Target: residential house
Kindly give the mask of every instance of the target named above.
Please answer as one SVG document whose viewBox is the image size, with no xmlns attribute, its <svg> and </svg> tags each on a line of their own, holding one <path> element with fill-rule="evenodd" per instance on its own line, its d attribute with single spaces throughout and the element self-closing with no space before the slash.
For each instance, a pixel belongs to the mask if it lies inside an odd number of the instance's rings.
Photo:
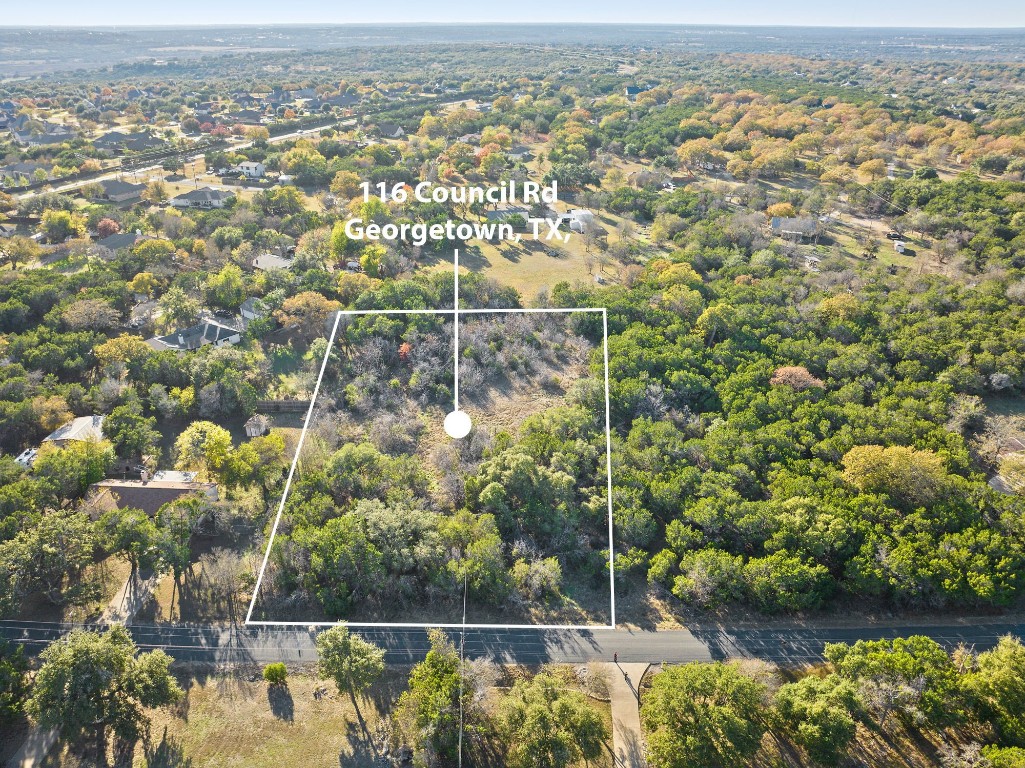
<svg viewBox="0 0 1025 768">
<path fill-rule="evenodd" d="M 208 318 L 194 326 L 163 336 L 147 339 L 146 343 L 156 351 L 173 350 L 179 352 L 196 350 L 205 345 L 212 344 L 216 347 L 239 344 L 241 340 L 241 332 L 234 328 L 227 326 Z"/>
<path fill-rule="evenodd" d="M 253 268 L 257 270 L 264 271 L 275 269 L 290 269 L 292 266 L 292 260 L 272 253 L 265 253 L 253 259 L 252 264 Z"/>
<path fill-rule="evenodd" d="M 240 313 L 244 321 L 248 322 L 254 320 L 267 316 L 267 308 L 261 299 L 257 297 L 249 297 L 240 305 Z"/>
<path fill-rule="evenodd" d="M 110 179 L 97 182 L 103 192 L 92 200 L 96 202 L 109 202 L 119 204 L 139 200 L 146 187 L 141 184 L 135 184 L 116 179 Z"/>
<path fill-rule="evenodd" d="M 113 131 L 97 138 L 92 143 L 94 148 L 100 151 L 116 154 L 121 154 L 127 152 L 144 152 L 164 147 L 167 143 L 162 139 L 145 132 L 127 134 L 119 131 Z"/>
<path fill-rule="evenodd" d="M 386 138 L 398 139 L 405 135 L 405 131 L 399 124 L 383 122 L 376 125 L 377 132 L 381 137 Z"/>
<path fill-rule="evenodd" d="M 0 238 L 6 239 L 11 237 L 15 235 L 17 231 L 16 226 L 6 223 L 0 222 Z"/>
<path fill-rule="evenodd" d="M 140 231 L 125 233 L 117 233 L 96 241 L 96 245 L 103 247 L 111 251 L 115 251 L 132 248 L 136 244 L 145 240 L 154 239 L 150 235 L 143 235 Z"/>
<path fill-rule="evenodd" d="M 76 418 L 65 424 L 45 438 L 43 442 L 51 442 L 60 447 L 64 447 L 72 442 L 98 442 L 104 440 L 104 434 L 102 428 L 104 417 L 100 415 L 90 415 Z"/>
<path fill-rule="evenodd" d="M 52 176 L 50 168 L 40 163 L 34 162 L 16 162 L 0 167 L 0 181 L 7 185 L 18 186 L 29 184 L 36 181 L 36 173 L 41 170 L 48 180 Z"/>
<path fill-rule="evenodd" d="M 177 208 L 190 208 L 206 210 L 223 208 L 236 198 L 233 192 L 203 188 L 190 191 L 177 196 L 170 201 L 171 206 Z"/>
<path fill-rule="evenodd" d="M 23 146 L 44 146 L 57 144 L 73 140 L 77 134 L 70 128 L 62 124 L 36 120 L 27 115 L 21 115 L 9 122 L 8 127 L 15 142 Z"/>
<path fill-rule="evenodd" d="M 522 206 L 507 205 L 499 208 L 485 211 L 485 215 L 488 221 L 503 221 L 517 215 L 522 217 L 526 222 L 530 217 L 530 208 Z"/>
<path fill-rule="evenodd" d="M 817 241 L 821 233 L 820 223 L 813 218 L 777 217 L 772 217 L 770 224 L 773 233 L 781 237 L 799 242 L 809 239 Z"/>
<path fill-rule="evenodd" d="M 89 495 L 85 503 L 87 511 L 93 519 L 98 519 L 103 513 L 116 509 L 140 509 L 151 517 L 155 517 L 159 510 L 166 505 L 188 496 L 199 496 L 210 502 L 218 501 L 218 489 L 215 483 L 207 482 L 164 480 L 155 478 L 151 480 L 104 480 L 90 486 Z"/>
<path fill-rule="evenodd" d="M 584 209 L 574 209 L 558 215 L 558 220 L 559 226 L 567 225 L 571 231 L 580 233 L 584 231 L 595 223 L 595 216 L 591 211 Z"/>
<path fill-rule="evenodd" d="M 511 160 L 518 162 L 523 162 L 528 161 L 534 157 L 527 147 L 520 145 L 515 145 L 506 152 L 507 157 Z"/>
<path fill-rule="evenodd" d="M 328 97 L 309 103 L 310 108 L 321 110 L 325 107 L 346 108 L 356 106 L 361 100 L 358 95 L 345 93 L 340 95 Z"/>
<path fill-rule="evenodd" d="M 265 174 L 266 168 L 263 163 L 252 161 L 244 161 L 237 166 L 237 171 L 248 178 L 262 178 Z"/>
<path fill-rule="evenodd" d="M 234 112 L 225 114 L 222 119 L 226 123 L 256 126 L 261 124 L 264 114 L 258 110 L 250 109 L 244 109 Z"/>
<path fill-rule="evenodd" d="M 63 142 L 75 138 L 75 132 L 69 127 L 59 123 L 36 119 L 29 115 L 22 114 L 8 121 L 8 127 L 15 141 L 23 145 L 43 145 Z"/>
</svg>

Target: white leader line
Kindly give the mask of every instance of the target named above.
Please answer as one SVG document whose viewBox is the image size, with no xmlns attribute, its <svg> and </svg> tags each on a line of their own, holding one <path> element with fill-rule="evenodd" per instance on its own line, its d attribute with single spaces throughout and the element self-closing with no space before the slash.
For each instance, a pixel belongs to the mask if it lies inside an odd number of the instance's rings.
<svg viewBox="0 0 1025 768">
<path fill-rule="evenodd" d="M 459 412 L 459 253 L 458 249 L 454 249 L 454 305 L 453 309 L 454 345 L 454 411 Z"/>
<path fill-rule="evenodd" d="M 252 598 L 246 616 L 245 624 L 250 623 L 251 618 L 268 563 L 273 543 L 275 538 L 292 481 L 295 474 L 301 451 L 309 426 L 314 408 L 334 343 L 341 316 L 337 313 L 328 342 L 327 349 L 320 370 L 305 420 L 286 481 L 281 501 L 279 505 L 265 553 L 258 578 L 255 585 Z"/>
<path fill-rule="evenodd" d="M 607 309 L 602 309 L 603 331 L 603 348 L 605 404 L 606 458 L 609 555 L 610 601 L 611 605 L 610 625 L 615 629 L 616 623 L 614 555 L 613 538 L 612 468 L 611 455 L 610 390 L 608 335 L 608 320 Z"/>
</svg>

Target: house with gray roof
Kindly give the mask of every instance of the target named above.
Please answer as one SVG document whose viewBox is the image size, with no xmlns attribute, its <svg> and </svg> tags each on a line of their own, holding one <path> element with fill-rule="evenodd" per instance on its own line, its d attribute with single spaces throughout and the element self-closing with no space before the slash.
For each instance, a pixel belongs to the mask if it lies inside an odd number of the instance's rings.
<svg viewBox="0 0 1025 768">
<path fill-rule="evenodd" d="M 224 208 L 236 198 L 233 192 L 204 188 L 190 191 L 177 196 L 170 201 L 171 206 L 177 208 L 189 208 L 205 210 Z"/>
<path fill-rule="evenodd" d="M 116 179 L 108 179 L 97 182 L 104 192 L 93 199 L 98 202 L 110 202 L 120 204 L 140 199 L 146 188 L 144 184 L 135 184 Z"/>
<path fill-rule="evenodd" d="M 102 427 L 104 419 L 103 415 L 90 415 L 76 418 L 60 427 L 45 438 L 43 442 L 51 442 L 61 447 L 71 442 L 98 442 L 104 440 L 104 435 Z"/>
<path fill-rule="evenodd" d="M 196 325 L 164 336 L 154 337 L 146 340 L 147 344 L 156 351 L 173 350 L 179 352 L 196 350 L 203 346 L 211 344 L 217 347 L 239 344 L 241 340 L 241 332 L 234 328 L 222 324 L 212 319 L 206 318 Z"/>
</svg>

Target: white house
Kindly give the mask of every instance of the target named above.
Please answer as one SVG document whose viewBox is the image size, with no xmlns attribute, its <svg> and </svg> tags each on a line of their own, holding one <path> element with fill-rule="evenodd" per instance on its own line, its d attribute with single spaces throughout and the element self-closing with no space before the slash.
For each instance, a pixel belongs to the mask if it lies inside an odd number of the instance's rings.
<svg viewBox="0 0 1025 768">
<path fill-rule="evenodd" d="M 207 210 L 223 208 L 234 200 L 234 194 L 227 191 L 202 188 L 193 190 L 177 196 L 170 201 L 170 206 L 178 208 L 191 208 Z"/>
<path fill-rule="evenodd" d="M 243 175 L 250 179 L 261 178 L 265 175 L 266 169 L 265 165 L 263 163 L 252 161 L 246 161 L 241 163 L 237 166 L 237 170 Z"/>
<path fill-rule="evenodd" d="M 405 131 L 399 124 L 383 122 L 378 124 L 377 125 L 377 130 L 380 136 L 387 138 L 397 139 L 402 137 L 405 135 Z"/>
<path fill-rule="evenodd" d="M 595 220 L 594 214 L 590 211 L 585 209 L 574 209 L 559 215 L 558 222 L 560 226 L 567 225 L 571 231 L 580 233 L 585 231 L 588 227 L 594 224 Z"/>
<path fill-rule="evenodd" d="M 261 299 L 254 297 L 249 297 L 240 305 L 240 313 L 243 319 L 248 322 L 266 316 L 267 310 Z"/>
</svg>

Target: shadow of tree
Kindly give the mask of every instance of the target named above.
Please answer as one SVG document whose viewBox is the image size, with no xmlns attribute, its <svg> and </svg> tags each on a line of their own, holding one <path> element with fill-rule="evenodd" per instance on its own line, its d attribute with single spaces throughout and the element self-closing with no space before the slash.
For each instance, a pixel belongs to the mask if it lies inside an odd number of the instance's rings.
<svg viewBox="0 0 1025 768">
<path fill-rule="evenodd" d="M 372 737 L 364 724 L 360 725 L 350 722 L 346 725 L 346 738 L 349 745 L 349 754 L 339 754 L 339 765 L 345 768 L 349 768 L 353 766 L 365 766 L 374 764 L 378 759 L 378 753 Z"/>
<path fill-rule="evenodd" d="M 145 749 L 146 768 L 192 768 L 194 762 L 186 755 L 180 740 L 168 736 L 165 726 L 160 742 L 155 745 Z"/>
<path fill-rule="evenodd" d="M 287 685 L 270 685 L 267 689 L 267 695 L 272 714 L 277 718 L 289 722 L 294 721 L 294 702 Z"/>
</svg>

